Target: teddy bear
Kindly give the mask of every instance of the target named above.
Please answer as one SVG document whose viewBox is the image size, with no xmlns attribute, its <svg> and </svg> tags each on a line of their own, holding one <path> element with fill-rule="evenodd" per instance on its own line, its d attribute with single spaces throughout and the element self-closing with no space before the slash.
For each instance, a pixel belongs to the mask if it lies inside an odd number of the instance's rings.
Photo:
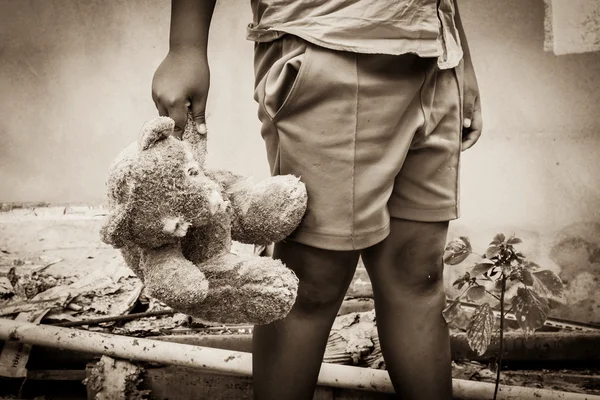
<svg viewBox="0 0 600 400">
<path fill-rule="evenodd" d="M 207 137 L 199 133 L 190 114 L 182 138 L 173 136 L 174 121 L 167 117 L 159 117 L 145 123 L 136 141 L 122 151 L 110 166 L 107 180 L 108 214 L 101 228 L 101 240 L 119 249 L 126 263 L 144 283 L 149 295 L 161 301 L 175 310 L 210 322 L 265 324 L 284 317 L 292 307 L 298 290 L 298 278 L 280 260 L 256 255 L 235 254 L 231 249 L 232 241 L 263 246 L 283 240 L 295 230 L 306 212 L 307 200 L 306 188 L 299 178 L 292 175 L 273 176 L 257 183 L 244 176 L 225 170 L 212 170 L 205 167 Z"/>
</svg>

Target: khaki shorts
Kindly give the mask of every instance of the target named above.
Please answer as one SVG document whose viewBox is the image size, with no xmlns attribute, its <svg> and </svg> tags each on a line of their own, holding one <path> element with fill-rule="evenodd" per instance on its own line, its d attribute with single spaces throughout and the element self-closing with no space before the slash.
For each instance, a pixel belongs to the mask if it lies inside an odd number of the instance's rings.
<svg viewBox="0 0 600 400">
<path fill-rule="evenodd" d="M 461 141 L 462 68 L 439 70 L 435 59 L 408 55 L 396 56 L 360 54 L 328 50 L 293 36 L 287 35 L 273 42 L 255 44 L 255 99 L 259 104 L 259 115 L 272 174 L 294 174 L 308 186 L 308 208 L 302 223 L 289 239 L 311 246 L 333 250 L 363 249 L 382 241 L 389 233 L 390 217 L 418 221 L 446 221 L 458 218 L 458 172 Z"/>
</svg>

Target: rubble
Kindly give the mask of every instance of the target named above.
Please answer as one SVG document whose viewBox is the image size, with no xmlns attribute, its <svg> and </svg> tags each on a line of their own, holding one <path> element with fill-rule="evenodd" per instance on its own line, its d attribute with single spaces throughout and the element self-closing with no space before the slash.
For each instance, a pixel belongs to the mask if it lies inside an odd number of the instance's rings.
<svg viewBox="0 0 600 400">
<path fill-rule="evenodd" d="M 359 366 L 364 366 L 377 369 L 385 369 L 375 323 L 375 311 L 371 310 L 372 311 L 351 313 L 337 317 L 332 327 L 327 346 L 324 358 L 324 362 L 340 364 L 349 364 Z"/>
<path fill-rule="evenodd" d="M 147 399 L 150 392 L 149 390 L 139 390 L 138 386 L 142 380 L 141 376 L 143 369 L 135 364 L 121 360 L 117 360 L 107 356 L 102 356 L 99 362 L 87 369 L 87 378 L 82 382 L 88 387 L 88 399 L 101 400 L 123 399 L 126 400 L 138 400 Z"/>
</svg>

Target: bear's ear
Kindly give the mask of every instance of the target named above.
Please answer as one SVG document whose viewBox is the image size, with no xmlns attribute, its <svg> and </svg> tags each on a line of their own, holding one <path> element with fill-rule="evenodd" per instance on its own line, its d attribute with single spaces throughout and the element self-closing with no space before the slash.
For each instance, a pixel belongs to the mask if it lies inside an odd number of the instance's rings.
<svg viewBox="0 0 600 400">
<path fill-rule="evenodd" d="M 116 248 L 120 248 L 124 246 L 126 241 L 128 220 L 126 207 L 122 205 L 117 205 L 113 211 L 109 214 L 103 223 L 100 231 L 101 239 L 104 243 L 111 245 Z"/>
<path fill-rule="evenodd" d="M 143 151 L 148 149 L 154 145 L 159 141 L 168 138 L 173 133 L 174 125 L 174 121 L 168 117 L 159 117 L 145 123 L 140 132 L 138 140 L 139 149 Z"/>
</svg>

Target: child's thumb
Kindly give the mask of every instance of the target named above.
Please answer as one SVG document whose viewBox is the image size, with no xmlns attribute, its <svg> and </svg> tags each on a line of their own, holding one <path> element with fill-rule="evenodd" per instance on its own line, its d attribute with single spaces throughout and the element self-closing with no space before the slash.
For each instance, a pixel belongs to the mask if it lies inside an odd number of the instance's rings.
<svg viewBox="0 0 600 400">
<path fill-rule="evenodd" d="M 206 104 L 204 100 L 200 102 L 196 101 L 192 103 L 191 111 L 193 119 L 196 125 L 198 132 L 203 135 L 207 133 L 206 121 L 205 116 L 205 110 Z"/>
<path fill-rule="evenodd" d="M 463 128 L 470 128 L 473 118 L 475 108 L 478 97 L 475 93 L 471 93 L 467 90 L 465 90 L 464 98 L 463 103 Z"/>
</svg>

